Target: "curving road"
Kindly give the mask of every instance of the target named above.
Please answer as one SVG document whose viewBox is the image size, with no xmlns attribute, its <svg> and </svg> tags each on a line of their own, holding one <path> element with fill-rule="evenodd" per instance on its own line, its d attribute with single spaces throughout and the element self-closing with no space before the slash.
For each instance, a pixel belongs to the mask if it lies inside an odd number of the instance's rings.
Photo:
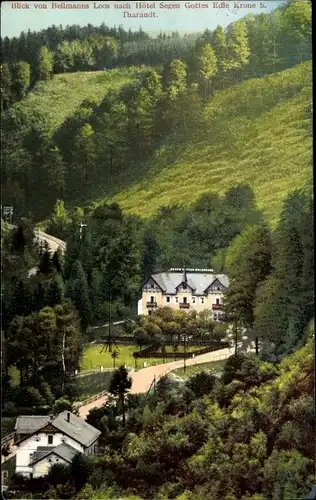
<svg viewBox="0 0 316 500">
<path fill-rule="evenodd" d="M 35 229 L 35 235 L 37 240 L 41 242 L 46 242 L 53 253 L 58 250 L 59 247 L 61 251 L 63 253 L 64 253 L 66 249 L 66 244 L 64 241 L 57 238 L 37 229 Z"/>
<path fill-rule="evenodd" d="M 131 373 L 132 383 L 131 394 L 142 393 L 147 392 L 147 391 L 156 376 L 156 379 L 165 375 L 171 371 L 183 367 L 183 359 L 180 360 L 144 368 Z M 227 348 L 200 355 L 185 361 L 187 366 L 209 362 L 228 358 L 233 353 L 233 349 Z M 79 414 L 84 420 L 92 408 L 99 408 L 104 405 L 107 400 L 107 395 L 100 398 L 79 408 Z"/>
</svg>

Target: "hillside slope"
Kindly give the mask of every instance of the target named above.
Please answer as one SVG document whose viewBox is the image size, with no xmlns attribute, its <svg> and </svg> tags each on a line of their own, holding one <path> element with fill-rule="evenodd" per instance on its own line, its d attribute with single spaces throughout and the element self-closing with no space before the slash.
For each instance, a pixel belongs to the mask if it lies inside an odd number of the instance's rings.
<svg viewBox="0 0 316 500">
<path fill-rule="evenodd" d="M 43 116 L 45 119 L 46 130 L 49 134 L 53 134 L 57 128 L 61 126 L 67 118 L 71 117 L 84 100 L 88 100 L 98 105 L 102 101 L 109 90 L 118 90 L 124 85 L 129 83 L 136 78 L 139 68 L 129 67 L 131 68 L 122 68 L 109 71 L 79 72 L 54 75 L 52 79 L 46 82 L 42 81 L 38 82 L 32 92 L 22 101 L 13 106 L 15 114 L 27 117 L 27 122 L 31 122 L 32 117 Z"/>
<path fill-rule="evenodd" d="M 187 205 L 193 202 L 202 194 L 208 191 L 221 193 L 237 183 L 248 183 L 254 190 L 259 206 L 265 213 L 272 224 L 276 222 L 281 207 L 281 203 L 287 193 L 295 188 L 311 183 L 312 171 L 311 83 L 311 63 L 307 62 L 288 70 L 263 78 L 250 80 L 237 86 L 218 92 L 206 107 L 203 128 L 198 139 L 180 143 L 177 137 L 169 138 L 169 143 L 156 152 L 155 159 L 141 179 L 107 199 L 116 200 L 126 211 L 146 217 L 153 215 L 160 206 L 178 203 Z"/>
</svg>

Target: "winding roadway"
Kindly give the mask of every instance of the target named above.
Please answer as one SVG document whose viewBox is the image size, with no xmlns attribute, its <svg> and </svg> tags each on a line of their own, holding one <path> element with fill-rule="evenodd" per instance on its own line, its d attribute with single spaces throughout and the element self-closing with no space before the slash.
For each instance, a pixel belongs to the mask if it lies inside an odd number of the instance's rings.
<svg viewBox="0 0 316 500">
<path fill-rule="evenodd" d="M 131 394 L 144 393 L 148 390 L 155 377 L 157 380 L 171 371 L 183 367 L 184 362 L 182 358 L 181 360 L 148 367 L 132 372 L 130 375 L 132 379 L 132 387 L 130 391 Z M 227 348 L 207 353 L 186 360 L 186 366 L 221 360 L 228 358 L 233 353 L 233 349 Z M 104 405 L 107 400 L 107 396 L 106 395 L 98 399 L 79 408 L 79 414 L 84 420 L 92 408 L 99 408 Z"/>
</svg>

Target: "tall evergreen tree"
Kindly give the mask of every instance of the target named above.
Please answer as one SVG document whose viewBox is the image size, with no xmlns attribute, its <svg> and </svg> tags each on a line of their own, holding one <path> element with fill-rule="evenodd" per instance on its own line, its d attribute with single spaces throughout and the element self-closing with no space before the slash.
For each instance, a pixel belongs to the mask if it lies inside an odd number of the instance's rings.
<svg viewBox="0 0 316 500">
<path fill-rule="evenodd" d="M 225 296 L 225 309 L 228 315 L 237 316 L 244 326 L 249 329 L 253 328 L 254 322 L 254 316 L 255 298 L 256 292 L 260 285 L 267 277 L 271 270 L 271 257 L 272 247 L 269 229 L 266 225 L 257 225 L 246 228 L 233 242 L 226 254 L 226 269 L 231 281 Z M 258 344 L 256 344 L 257 352 L 258 354 Z"/>
<path fill-rule="evenodd" d="M 141 270 L 142 280 L 145 281 L 149 276 L 155 272 L 158 258 L 160 254 L 160 250 L 155 233 L 149 229 L 145 231 L 143 239 L 143 248 L 141 256 Z"/>
<path fill-rule="evenodd" d="M 40 48 L 39 52 L 38 61 L 38 78 L 41 80 L 47 80 L 49 79 L 51 75 L 53 70 L 54 58 L 53 54 L 46 46 Z"/>
<path fill-rule="evenodd" d="M 9 107 L 11 102 L 11 93 L 12 77 L 10 68 L 8 63 L 5 63 L 1 64 L 1 110 L 3 110 Z"/>
<path fill-rule="evenodd" d="M 86 330 L 91 321 L 91 306 L 89 294 L 89 290 L 86 276 L 84 271 L 80 259 L 73 262 L 69 278 L 66 284 L 66 297 L 70 298 L 72 302 L 75 306 L 79 314 L 83 331 L 87 331 Z"/>
<path fill-rule="evenodd" d="M 63 302 L 64 292 L 64 285 L 63 280 L 60 274 L 56 272 L 54 272 L 47 289 L 46 296 L 46 304 L 51 307 L 53 307 Z"/>
<path fill-rule="evenodd" d="M 17 100 L 23 99 L 26 95 L 29 88 L 31 79 L 30 66 L 26 61 L 20 61 L 15 64 L 13 69 L 12 88 Z"/>
<path fill-rule="evenodd" d="M 197 61 L 198 77 L 204 99 L 206 99 L 210 96 L 211 92 L 211 82 L 213 78 L 216 74 L 218 69 L 217 58 L 215 54 L 214 50 L 210 44 L 205 44 L 201 49 L 198 55 Z"/>
</svg>

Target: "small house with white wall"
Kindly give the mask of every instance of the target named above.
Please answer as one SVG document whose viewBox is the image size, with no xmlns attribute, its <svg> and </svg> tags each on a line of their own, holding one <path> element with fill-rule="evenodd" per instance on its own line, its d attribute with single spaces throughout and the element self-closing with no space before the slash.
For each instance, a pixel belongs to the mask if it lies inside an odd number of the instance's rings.
<svg viewBox="0 0 316 500">
<path fill-rule="evenodd" d="M 15 443 L 16 449 L 16 464 L 15 473 L 30 477 L 38 477 L 47 475 L 51 466 L 56 463 L 65 464 L 70 464 L 74 456 L 78 453 L 86 454 L 88 455 L 97 453 L 98 449 L 98 442 L 101 432 L 77 416 L 68 411 L 65 411 L 56 417 L 52 416 L 21 416 L 17 418 L 15 428 L 16 438 Z"/>
</svg>

